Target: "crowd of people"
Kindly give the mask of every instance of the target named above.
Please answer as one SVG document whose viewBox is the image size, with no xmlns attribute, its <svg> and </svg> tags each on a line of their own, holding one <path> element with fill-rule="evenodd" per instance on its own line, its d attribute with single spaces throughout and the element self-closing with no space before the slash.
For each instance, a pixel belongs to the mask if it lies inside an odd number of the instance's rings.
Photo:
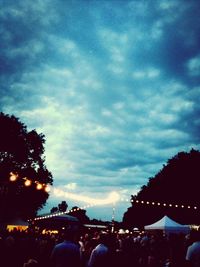
<svg viewBox="0 0 200 267">
<path fill-rule="evenodd" d="M 175 234 L 164 235 L 160 232 L 148 233 L 142 232 L 123 234 L 97 231 L 93 232 L 85 231 L 81 233 L 68 228 L 56 234 L 43 234 L 33 230 L 21 231 L 15 230 L 11 232 L 5 231 L 0 232 L 0 266 L 5 267 L 80 267 L 181 267 L 188 266 L 195 267 L 200 266 L 200 236 L 199 231 L 192 231 L 189 235 Z"/>
</svg>

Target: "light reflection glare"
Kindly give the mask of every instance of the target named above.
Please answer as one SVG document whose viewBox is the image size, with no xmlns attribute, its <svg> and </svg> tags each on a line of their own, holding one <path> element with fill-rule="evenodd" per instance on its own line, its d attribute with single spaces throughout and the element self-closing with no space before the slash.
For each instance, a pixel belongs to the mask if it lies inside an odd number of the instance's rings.
<svg viewBox="0 0 200 267">
<path fill-rule="evenodd" d="M 114 203 L 120 200 L 120 195 L 116 192 L 114 192 L 114 191 L 109 194 L 108 197 L 101 199 L 97 199 L 86 196 L 80 195 L 81 194 L 76 194 L 68 192 L 65 192 L 60 189 L 55 189 L 51 192 L 57 197 L 64 196 L 73 200 L 80 201 L 93 205 L 105 205 Z"/>
</svg>

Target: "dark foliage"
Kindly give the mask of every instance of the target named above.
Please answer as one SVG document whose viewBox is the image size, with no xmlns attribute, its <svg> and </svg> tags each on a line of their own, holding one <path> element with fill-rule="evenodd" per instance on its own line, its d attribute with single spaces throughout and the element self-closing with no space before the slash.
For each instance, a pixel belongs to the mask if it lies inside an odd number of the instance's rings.
<svg viewBox="0 0 200 267">
<path fill-rule="evenodd" d="M 200 214 L 199 212 L 200 206 L 198 206 L 200 202 L 199 185 L 200 178 L 199 174 L 200 158 L 200 152 L 196 150 L 192 149 L 189 153 L 185 152 L 180 152 L 172 158 L 168 160 L 167 164 L 163 166 L 162 170 L 157 173 L 154 178 L 150 178 L 148 184 L 143 186 L 136 196 L 131 196 L 132 203 L 132 207 L 130 207 L 124 215 L 123 222 L 127 227 L 137 226 L 141 227 L 147 224 L 151 224 L 165 215 L 167 215 L 178 222 L 184 224 L 200 224 Z M 174 207 L 153 205 L 147 205 L 135 202 L 136 199 L 139 200 L 160 202 L 163 203 L 175 205 L 175 204 L 179 205 L 179 208 Z M 182 205 L 184 205 L 184 209 L 180 207 Z M 197 209 L 192 208 L 196 206 Z M 187 208 L 189 205 L 191 208 Z"/>
<path fill-rule="evenodd" d="M 65 212 L 67 210 L 68 206 L 69 205 L 65 202 L 67 201 L 63 201 L 59 204 L 58 205 L 58 210 L 61 212 Z"/>
<path fill-rule="evenodd" d="M 57 207 L 53 207 L 50 211 L 51 213 L 62 212 L 66 212 L 68 207 L 68 203 L 67 205 L 66 201 L 61 201 L 61 203 L 59 203 Z"/>
<path fill-rule="evenodd" d="M 14 116 L 10 116 L 0 112 L 0 215 L 1 221 L 12 219 L 16 217 L 29 218 L 35 216 L 38 210 L 43 207 L 49 195 L 48 193 L 43 190 L 36 190 L 35 183 L 37 181 L 43 184 L 52 184 L 53 181 L 51 173 L 47 169 L 45 165 L 44 148 L 45 139 L 43 134 L 38 134 L 36 130 L 28 131 L 26 126 L 22 123 Z M 16 182 L 9 182 L 10 172 L 17 173 L 19 177 Z M 28 187 L 24 187 L 24 177 L 28 177 L 32 181 L 32 185 Z"/>
<path fill-rule="evenodd" d="M 53 207 L 50 211 L 50 213 L 57 213 L 58 211 L 58 207 Z"/>
</svg>

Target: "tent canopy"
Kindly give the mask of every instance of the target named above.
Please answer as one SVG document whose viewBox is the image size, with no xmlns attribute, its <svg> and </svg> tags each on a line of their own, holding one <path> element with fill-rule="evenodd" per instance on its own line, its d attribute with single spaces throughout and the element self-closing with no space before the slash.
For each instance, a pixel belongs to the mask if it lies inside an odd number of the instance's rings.
<svg viewBox="0 0 200 267">
<path fill-rule="evenodd" d="M 7 224 L 10 225 L 23 226 L 27 226 L 30 224 L 28 222 L 23 220 L 20 218 L 15 218 L 15 219 L 8 222 Z"/>
<path fill-rule="evenodd" d="M 178 233 L 182 232 L 183 233 L 188 233 L 190 231 L 190 227 L 187 225 L 183 225 L 178 223 L 171 219 L 167 216 L 164 216 L 163 218 L 153 224 L 145 226 L 145 230 L 162 230 L 166 232 L 171 232 Z"/>
</svg>

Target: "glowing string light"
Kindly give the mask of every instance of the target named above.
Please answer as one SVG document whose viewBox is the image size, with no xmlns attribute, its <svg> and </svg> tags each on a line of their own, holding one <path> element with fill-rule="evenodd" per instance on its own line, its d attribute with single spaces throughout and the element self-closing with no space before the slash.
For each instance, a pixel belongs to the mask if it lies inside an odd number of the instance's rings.
<svg viewBox="0 0 200 267">
<path fill-rule="evenodd" d="M 32 182 L 30 181 L 32 180 L 27 180 L 29 179 L 25 180 L 24 185 L 26 186 L 30 186 Z"/>
<path fill-rule="evenodd" d="M 46 219 L 62 215 L 67 214 L 69 214 L 77 211 L 84 210 L 88 208 L 93 207 L 95 206 L 94 202 L 93 204 L 89 204 L 79 208 L 75 208 L 65 212 L 54 213 L 54 214 L 42 216 L 34 218 L 33 220 L 37 221 L 38 220 Z M 146 205 L 148 203 L 154 205 L 158 204 L 157 205 L 159 206 L 161 205 L 165 206 L 172 207 L 174 206 L 171 203 L 167 205 L 166 203 L 154 202 L 146 201 Z M 140 204 L 145 204 L 145 202 L 143 200 L 139 201 L 140 200 L 134 200 L 136 201 L 131 201 L 137 203 L 137 204 L 142 203 Z M 175 204 L 174 207 L 178 208 L 180 206 L 177 204 Z M 117 197 L 119 195 L 114 194 L 110 195 L 113 196 Z M 180 205 L 181 209 L 182 208 L 186 207 L 184 205 Z M 197 206 L 192 207 L 195 209 L 197 209 Z M 191 208 L 191 206 L 187 206 L 187 208 Z M 95 205 L 99 205 L 99 202 L 97 201 L 98 204 Z M 123 200 L 125 199 L 121 199 L 121 201 Z M 109 199 L 109 198 L 110 197 L 106 198 Z"/>
<path fill-rule="evenodd" d="M 38 183 L 37 182 L 36 188 L 37 190 L 41 190 L 42 188 L 42 184 Z"/>
<path fill-rule="evenodd" d="M 16 181 L 18 178 L 19 177 L 17 173 L 10 172 L 10 176 L 9 180 L 12 182 Z"/>
<path fill-rule="evenodd" d="M 37 184 L 36 185 L 36 189 L 39 190 L 44 189 L 44 191 L 48 193 L 51 190 L 50 185 L 46 184 L 42 184 L 38 181 L 34 181 L 31 179 L 27 177 L 19 177 L 19 174 L 15 172 L 10 172 L 10 174 L 9 181 L 14 182 L 18 179 L 21 178 L 19 179 L 24 180 L 24 185 L 27 187 L 31 185 L 33 183 Z"/>
<path fill-rule="evenodd" d="M 124 201 L 134 203 L 140 204 L 155 205 L 169 207 L 173 207 L 173 204 L 168 204 L 164 203 L 147 201 L 141 200 L 133 200 L 121 198 L 120 200 L 120 195 L 116 192 L 111 192 L 108 196 L 107 198 L 101 199 L 95 199 L 90 197 L 84 196 L 62 191 L 61 189 L 54 188 L 53 190 L 53 194 L 58 197 L 64 197 L 72 199 L 78 201 L 89 203 L 89 204 L 81 208 L 78 208 L 77 211 L 83 209 L 91 207 L 98 205 L 102 205 L 113 204 L 119 201 L 124 202 Z M 39 190 L 44 189 L 45 192 L 50 192 L 52 188 L 47 184 L 41 184 L 41 183 L 37 181 L 33 181 L 29 178 L 25 177 L 20 179 L 25 180 L 24 184 L 25 186 L 29 186 L 33 183 L 37 184 L 36 185 L 36 189 Z M 11 182 L 15 182 L 19 177 L 18 173 L 12 172 L 10 172 L 10 176 L 9 179 Z M 185 205 L 187 206 L 183 205 L 174 204 L 174 208 L 179 208 L 178 207 L 191 209 L 192 208 L 196 210 L 198 209 L 197 206 Z M 48 217 L 56 216 L 59 214 L 54 214 L 52 215 L 48 215 Z M 39 219 L 44 217 L 37 217 Z M 63 213 L 58 213 L 61 214 L 65 214 Z"/>
<path fill-rule="evenodd" d="M 181 204 L 183 205 L 174 204 L 170 203 L 171 204 L 156 202 L 154 201 L 150 202 L 152 201 L 136 200 L 131 200 L 131 203 L 141 204 L 154 205 L 167 207 L 174 208 L 172 207 L 178 208 L 178 207 L 190 209 L 192 208 L 194 209 L 198 209 L 197 206 L 185 205 Z"/>
<path fill-rule="evenodd" d="M 70 198 L 70 199 L 74 200 L 88 203 L 91 205 L 105 205 L 113 203 L 115 203 L 120 200 L 120 195 L 116 192 L 111 192 L 108 196 L 107 198 L 101 199 L 92 198 L 87 196 L 84 196 L 79 194 L 75 194 L 67 192 L 62 191 L 61 189 L 56 189 L 56 188 L 52 190 L 52 192 L 55 196 L 62 197 Z"/>
<path fill-rule="evenodd" d="M 111 192 L 108 196 L 107 198 L 101 199 L 96 199 L 78 194 L 69 193 L 55 187 L 52 191 L 53 194 L 58 197 L 65 197 L 73 199 L 77 201 L 82 201 L 88 203 L 88 204 L 82 207 L 78 208 L 72 209 L 69 211 L 65 212 L 61 212 L 54 214 L 38 217 L 37 217 L 33 220 L 38 220 L 42 219 L 49 218 L 65 214 L 76 212 L 80 210 L 85 210 L 85 209 L 99 205 L 103 205 L 112 204 L 118 201 L 125 202 L 123 201 L 134 203 L 141 204 L 154 205 L 168 207 L 172 208 L 173 207 L 177 208 L 179 207 L 184 208 L 188 208 L 188 209 L 192 208 L 196 210 L 198 209 L 197 206 L 193 206 L 189 205 L 188 206 L 175 204 L 170 203 L 170 204 L 152 201 L 147 201 L 135 199 L 133 200 L 128 199 L 120 198 L 120 195 L 116 192 Z"/>
<path fill-rule="evenodd" d="M 44 188 L 44 189 L 47 193 L 51 191 L 51 189 L 49 185 L 45 185 Z"/>
</svg>

